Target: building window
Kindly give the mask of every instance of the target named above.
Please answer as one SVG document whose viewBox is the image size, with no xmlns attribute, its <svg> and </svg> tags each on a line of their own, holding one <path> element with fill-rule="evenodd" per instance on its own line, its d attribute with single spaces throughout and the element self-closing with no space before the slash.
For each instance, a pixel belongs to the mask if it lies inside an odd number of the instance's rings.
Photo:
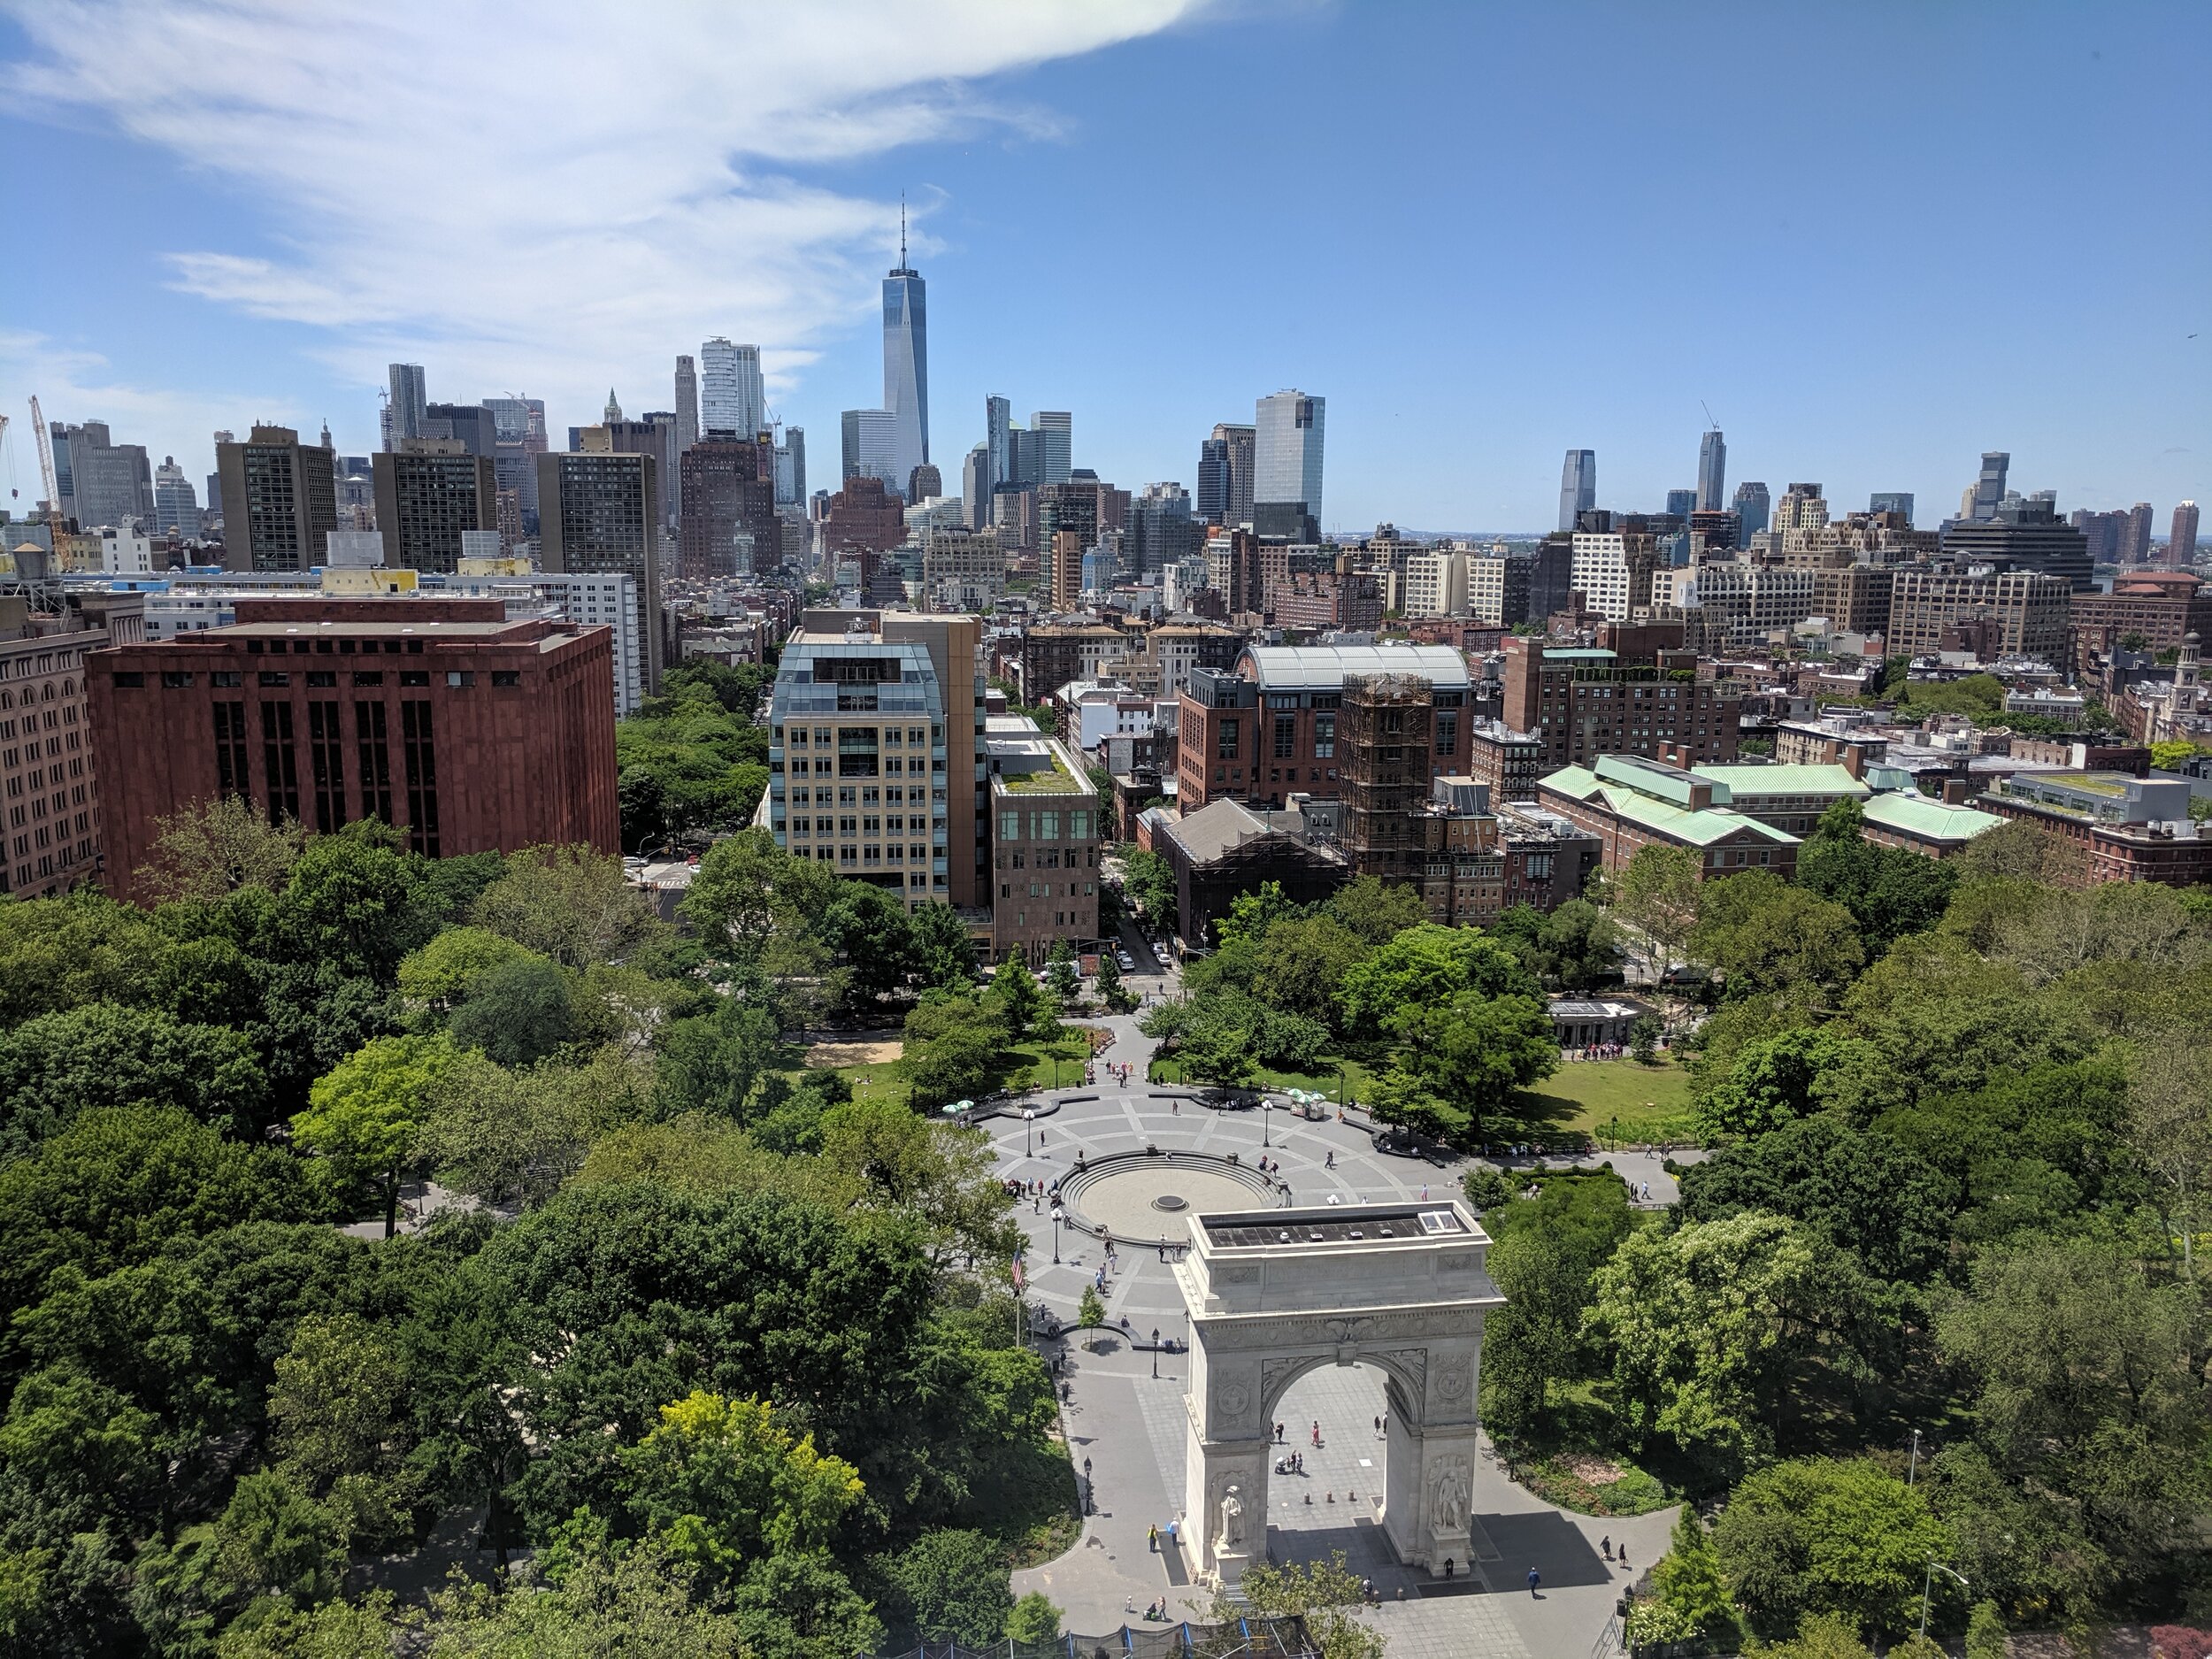
<svg viewBox="0 0 2212 1659">
<path fill-rule="evenodd" d="M 431 703 L 426 701 L 411 700 L 403 703 L 403 737 L 410 816 L 410 842 L 411 849 L 428 857 L 440 857 L 439 810 Z"/>
<path fill-rule="evenodd" d="M 1217 759 L 1226 760 L 1237 758 L 1239 751 L 1239 721 L 1233 718 L 1223 721 L 1219 729 Z"/>
<path fill-rule="evenodd" d="M 389 759 L 386 706 L 382 703 L 365 700 L 356 703 L 356 726 L 363 814 L 390 825 L 396 821 Z"/>
<path fill-rule="evenodd" d="M 1294 753 L 1296 722 L 1295 714 L 1278 714 L 1273 718 L 1273 755 L 1278 759 L 1289 758 Z"/>
<path fill-rule="evenodd" d="M 346 822 L 346 801 L 339 703 L 334 701 L 317 701 L 309 704 L 311 778 L 315 794 L 317 831 L 328 833 Z"/>
<path fill-rule="evenodd" d="M 380 671 L 355 671 L 351 676 L 351 683 L 356 687 L 367 687 L 380 686 L 384 678 Z"/>
<path fill-rule="evenodd" d="M 112 684 L 119 688 L 142 688 L 144 685 L 144 676 L 142 672 L 130 671 L 118 671 L 112 676 Z"/>
<path fill-rule="evenodd" d="M 1314 718 L 1315 732 L 1315 757 L 1318 759 L 1333 758 L 1336 729 L 1337 716 L 1333 712 L 1316 713 Z"/>
<path fill-rule="evenodd" d="M 259 707 L 265 756 L 265 777 L 268 792 L 267 810 L 270 821 L 274 826 L 299 817 L 299 787 L 291 703 L 264 702 Z"/>
<path fill-rule="evenodd" d="M 1002 811 L 1000 818 L 1000 838 L 1003 842 L 1019 840 L 1021 832 L 1021 814 L 1018 811 Z"/>
<path fill-rule="evenodd" d="M 164 671 L 161 674 L 161 684 L 164 688 L 188 688 L 194 684 L 194 675 L 188 672 Z"/>
<path fill-rule="evenodd" d="M 246 728 L 243 702 L 218 702 L 212 705 L 218 771 L 218 795 L 224 796 L 248 795 Z M 11 780 L 12 793 L 16 780 Z"/>
<path fill-rule="evenodd" d="M 1059 837 L 1059 826 L 1060 816 L 1056 810 L 1046 810 L 1036 813 L 1033 840 L 1046 841 L 1056 841 Z"/>
<path fill-rule="evenodd" d="M 1450 756 L 1455 751 L 1458 718 L 1457 713 L 1440 713 L 1435 715 L 1434 735 L 1434 753 L 1440 756 Z"/>
<path fill-rule="evenodd" d="M 514 687 L 519 685 L 519 671 L 505 671 L 493 670 L 491 673 L 491 684 L 495 687 Z"/>
</svg>

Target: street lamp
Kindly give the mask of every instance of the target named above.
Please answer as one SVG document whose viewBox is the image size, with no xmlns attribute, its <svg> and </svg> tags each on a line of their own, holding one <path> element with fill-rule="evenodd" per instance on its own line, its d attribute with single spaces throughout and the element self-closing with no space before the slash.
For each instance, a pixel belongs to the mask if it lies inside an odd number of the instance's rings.
<svg viewBox="0 0 2212 1659">
<path fill-rule="evenodd" d="M 1262 1102 L 1262 1107 L 1263 1127 L 1263 1148 L 1272 1145 L 1269 1137 L 1271 1130 L 1271 1100 L 1263 1096 Z"/>
<path fill-rule="evenodd" d="M 1061 1264 L 1059 1240 L 1059 1232 L 1064 1215 L 1064 1210 L 1056 1202 L 1051 1216 L 1054 1225 L 1054 1265 Z"/>
<path fill-rule="evenodd" d="M 1970 1590 L 1970 1586 L 1965 1577 L 1950 1568 L 1930 1560 L 1924 1579 L 1924 1601 L 1918 1633 L 1925 1639 L 1933 1571 L 1941 1571 L 1960 1585 L 1962 1588 Z"/>
<path fill-rule="evenodd" d="M 1152 1332 L 1152 1374 L 1155 1380 L 1158 1379 L 1158 1359 L 1160 1332 L 1156 1326 Z"/>
<path fill-rule="evenodd" d="M 1025 1136 L 1025 1157 L 1033 1156 L 1033 1125 L 1035 1112 L 1033 1109 L 1025 1109 L 1023 1113 Z"/>
<path fill-rule="evenodd" d="M 1909 1488 L 1912 1486 L 1916 1471 L 1917 1454 L 1921 1438 L 1921 1431 L 1916 1427 L 1911 1430 L 1911 1446 L 1908 1480 Z"/>
</svg>

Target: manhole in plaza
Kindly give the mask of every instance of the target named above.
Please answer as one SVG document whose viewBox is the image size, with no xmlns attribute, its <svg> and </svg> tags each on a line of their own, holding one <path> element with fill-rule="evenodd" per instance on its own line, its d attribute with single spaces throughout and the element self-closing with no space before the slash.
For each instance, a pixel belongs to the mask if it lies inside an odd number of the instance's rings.
<svg viewBox="0 0 2212 1659">
<path fill-rule="evenodd" d="M 1188 1208 L 1187 1201 L 1180 1196 L 1173 1194 L 1163 1194 L 1152 1200 L 1152 1207 L 1162 1211 L 1175 1212 L 1181 1211 Z"/>
</svg>

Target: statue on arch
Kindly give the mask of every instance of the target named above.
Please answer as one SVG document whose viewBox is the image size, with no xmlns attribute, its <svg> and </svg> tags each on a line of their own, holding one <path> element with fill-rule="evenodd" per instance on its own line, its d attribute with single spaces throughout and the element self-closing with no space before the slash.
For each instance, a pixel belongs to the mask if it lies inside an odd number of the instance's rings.
<svg viewBox="0 0 2212 1659">
<path fill-rule="evenodd" d="M 1467 1465 L 1464 1459 L 1454 1457 L 1439 1460 L 1434 1478 L 1434 1523 L 1440 1527 L 1455 1531 L 1466 1525 L 1471 1492 Z"/>
<path fill-rule="evenodd" d="M 1242 1521 L 1244 1508 L 1239 1495 L 1240 1487 L 1233 1483 L 1226 1488 L 1220 1505 L 1220 1529 L 1217 1550 L 1223 1552 L 1232 1551 L 1242 1542 Z"/>
</svg>

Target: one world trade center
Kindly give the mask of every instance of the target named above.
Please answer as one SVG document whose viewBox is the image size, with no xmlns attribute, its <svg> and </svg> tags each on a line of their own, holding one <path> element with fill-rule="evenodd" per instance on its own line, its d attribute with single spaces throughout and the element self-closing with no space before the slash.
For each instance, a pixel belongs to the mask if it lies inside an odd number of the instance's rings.
<svg viewBox="0 0 2212 1659">
<path fill-rule="evenodd" d="M 914 469 L 929 460 L 926 286 L 922 278 L 908 265 L 902 211 L 900 264 L 883 281 L 884 406 L 890 415 L 893 461 L 898 489 L 906 491 Z"/>
</svg>

